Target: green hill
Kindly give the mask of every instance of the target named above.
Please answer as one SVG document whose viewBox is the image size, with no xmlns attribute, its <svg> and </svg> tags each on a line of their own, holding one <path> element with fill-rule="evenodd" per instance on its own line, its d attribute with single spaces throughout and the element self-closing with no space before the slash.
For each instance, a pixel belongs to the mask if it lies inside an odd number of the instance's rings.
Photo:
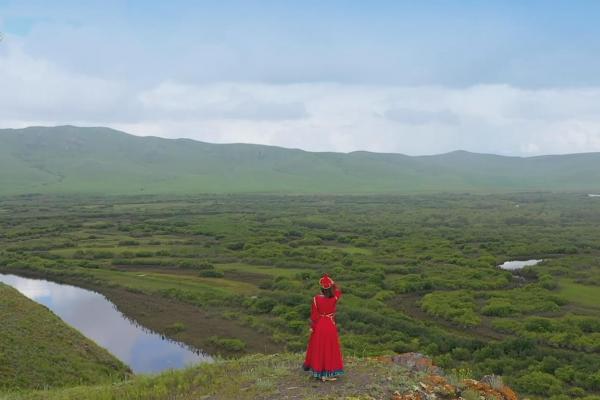
<svg viewBox="0 0 600 400">
<path fill-rule="evenodd" d="M 169 371 L 153 376 L 140 375 L 121 383 L 48 390 L 27 391 L 0 396 L 4 400 L 177 400 L 275 400 L 284 399 L 307 400 L 337 399 L 356 400 L 408 400 L 441 398 L 450 400 L 469 399 L 498 400 L 517 400 L 518 396 L 497 377 L 491 382 L 477 381 L 466 379 L 464 374 L 450 374 L 445 377 L 436 374 L 444 372 L 435 367 L 427 368 L 428 359 L 421 359 L 419 354 L 407 353 L 408 360 L 421 360 L 426 363 L 415 365 L 400 364 L 385 356 L 374 358 L 347 357 L 345 361 L 346 374 L 335 382 L 318 382 L 301 371 L 300 366 L 303 360 L 300 354 L 285 354 L 263 355 L 257 354 L 229 360 L 219 360 L 214 363 L 201 364 L 183 370 Z"/>
<path fill-rule="evenodd" d="M 12 288 L 0 283 L 0 390 L 70 386 L 78 384 L 93 384 L 111 382 L 122 378 L 129 374 L 128 368 L 106 351 L 66 324 L 46 308 L 28 299 Z"/>
<path fill-rule="evenodd" d="M 458 151 L 442 155 L 413 157 L 399 154 L 384 154 L 364 152 L 342 153 L 320 153 L 251 144 L 211 144 L 185 139 L 167 139 L 135 136 L 106 128 L 87 128 L 61 126 L 0 130 L 0 195 L 39 193 L 136 194 L 242 193 L 255 192 L 300 193 L 377 193 L 454 192 L 500 192 L 549 190 L 556 191 L 600 191 L 600 153 L 593 153 L 522 158 L 480 154 Z"/>
</svg>

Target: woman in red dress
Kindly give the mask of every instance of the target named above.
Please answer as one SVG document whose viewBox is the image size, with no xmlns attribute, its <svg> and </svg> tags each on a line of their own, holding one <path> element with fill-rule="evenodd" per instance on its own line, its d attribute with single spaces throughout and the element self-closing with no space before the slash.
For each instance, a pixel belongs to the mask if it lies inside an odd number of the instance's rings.
<svg viewBox="0 0 600 400">
<path fill-rule="evenodd" d="M 305 371 L 311 371 L 314 378 L 326 381 L 336 380 L 336 377 L 343 374 L 343 363 L 338 334 L 335 319 L 336 305 L 342 294 L 333 281 L 326 273 L 319 281 L 322 293 L 313 297 L 310 322 L 311 324 L 311 332 L 305 360 L 303 367 Z"/>
</svg>

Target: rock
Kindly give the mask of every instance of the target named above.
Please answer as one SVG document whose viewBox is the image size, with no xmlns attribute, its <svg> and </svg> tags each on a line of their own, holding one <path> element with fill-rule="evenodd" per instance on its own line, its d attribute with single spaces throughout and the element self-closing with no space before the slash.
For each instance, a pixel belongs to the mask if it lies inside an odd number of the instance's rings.
<svg viewBox="0 0 600 400">
<path fill-rule="evenodd" d="M 501 376 L 491 374 L 493 375 L 485 375 L 479 382 L 487 384 L 493 388 L 497 389 L 503 387 L 504 387 L 503 381 Z"/>
<path fill-rule="evenodd" d="M 423 354 L 414 352 L 410 352 L 396 355 L 392 357 L 392 361 L 397 364 L 401 365 L 410 370 L 416 372 L 427 372 L 438 375 L 442 375 L 443 371 L 438 367 L 433 364 L 432 360 L 424 356 Z"/>
<path fill-rule="evenodd" d="M 504 396 L 504 400 L 518 400 L 518 396 L 517 395 L 511 388 L 507 386 L 504 386 L 498 391 Z"/>
<path fill-rule="evenodd" d="M 505 400 L 517 400 L 519 399 L 515 392 L 507 386 L 502 385 L 501 387 L 495 388 L 488 384 L 482 381 L 478 381 L 470 379 L 466 379 L 461 383 L 467 388 L 478 392 L 485 398 L 494 397 L 498 399 Z"/>
<path fill-rule="evenodd" d="M 426 381 L 431 387 L 430 391 L 431 391 L 439 397 L 445 399 L 452 399 L 457 397 L 458 393 L 458 389 L 454 386 L 448 383 L 447 379 L 445 377 L 438 375 L 433 375 L 426 377 Z"/>
<path fill-rule="evenodd" d="M 486 375 L 479 381 L 471 379 L 465 379 L 457 386 L 450 384 L 444 376 L 443 370 L 433 364 L 432 360 L 420 353 L 411 352 L 400 354 L 393 356 L 387 360 L 380 360 L 383 362 L 392 362 L 402 366 L 413 372 L 425 373 L 426 374 L 419 383 L 410 393 L 401 393 L 396 390 L 390 399 L 394 400 L 462 400 L 461 393 L 468 390 L 477 392 L 481 399 L 514 400 L 520 400 L 515 392 L 503 384 L 502 377 L 495 375 Z"/>
</svg>

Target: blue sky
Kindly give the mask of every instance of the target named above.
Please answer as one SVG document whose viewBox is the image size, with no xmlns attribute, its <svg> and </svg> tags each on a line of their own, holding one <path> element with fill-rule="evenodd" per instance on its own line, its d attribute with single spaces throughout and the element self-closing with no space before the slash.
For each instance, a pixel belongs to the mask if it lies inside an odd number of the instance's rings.
<svg viewBox="0 0 600 400">
<path fill-rule="evenodd" d="M 0 127 L 68 123 L 111 126 L 135 133 L 223 142 L 254 142 L 319 150 L 351 151 L 359 149 L 428 154 L 459 149 L 521 155 L 590 151 L 600 151 L 600 111 L 594 103 L 600 99 L 600 1 L 229 1 L 45 2 L 0 0 L 0 31 L 5 35 L 0 45 L 0 84 L 6 88 L 0 95 Z"/>
</svg>

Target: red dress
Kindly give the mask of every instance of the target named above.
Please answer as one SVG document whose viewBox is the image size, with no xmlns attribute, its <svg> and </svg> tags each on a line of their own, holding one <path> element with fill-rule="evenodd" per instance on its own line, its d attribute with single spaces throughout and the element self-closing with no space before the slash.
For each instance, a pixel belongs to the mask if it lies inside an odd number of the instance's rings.
<svg viewBox="0 0 600 400">
<path fill-rule="evenodd" d="M 337 376 L 343 374 L 343 363 L 338 334 L 335 319 L 336 304 L 341 296 L 341 291 L 336 289 L 334 297 L 328 298 L 322 295 L 318 295 L 313 298 L 311 313 L 311 322 L 312 332 L 310 337 L 305 360 L 303 367 L 305 371 L 311 371 L 314 377 L 319 378 Z"/>
</svg>

